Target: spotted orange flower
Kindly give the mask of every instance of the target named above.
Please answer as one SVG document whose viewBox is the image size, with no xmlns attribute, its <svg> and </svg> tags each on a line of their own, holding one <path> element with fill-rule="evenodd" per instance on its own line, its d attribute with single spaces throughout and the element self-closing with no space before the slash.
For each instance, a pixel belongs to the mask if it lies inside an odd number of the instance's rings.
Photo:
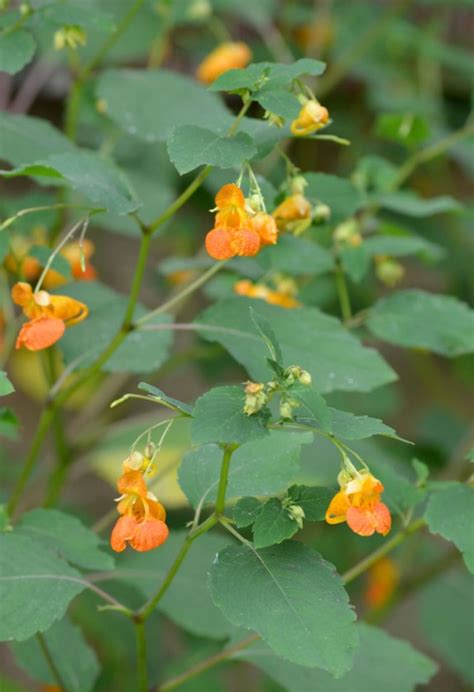
<svg viewBox="0 0 474 692">
<path fill-rule="evenodd" d="M 291 131 L 294 136 L 304 136 L 315 132 L 325 126 L 329 120 L 329 111 L 316 100 L 308 100 L 301 109 L 298 116 L 291 124 Z"/>
<path fill-rule="evenodd" d="M 66 328 L 78 323 L 87 317 L 88 309 L 86 305 L 74 299 L 67 296 L 50 295 L 47 291 L 41 290 L 34 293 L 30 285 L 24 282 L 18 282 L 12 288 L 11 294 L 13 302 L 22 307 L 24 315 L 30 319 L 21 327 L 16 344 L 16 349 L 24 346 L 30 350 L 35 351 L 47 348 L 59 340 L 63 335 Z"/>
<path fill-rule="evenodd" d="M 248 226 L 250 230 L 254 231 L 259 235 L 261 244 L 262 246 L 267 245 L 276 244 L 278 237 L 278 228 L 275 219 L 269 214 L 265 212 L 259 212 L 249 219 Z"/>
<path fill-rule="evenodd" d="M 388 508 L 380 499 L 384 489 L 383 484 L 366 469 L 353 474 L 349 480 L 340 483 L 341 489 L 332 499 L 326 513 L 326 521 L 330 524 L 336 524 L 346 521 L 351 530 L 362 536 L 369 536 L 376 532 L 384 535 L 388 534 L 391 528 L 391 516 Z"/>
<path fill-rule="evenodd" d="M 309 222 L 311 218 L 312 208 L 310 202 L 306 199 L 302 193 L 296 193 L 285 198 L 281 204 L 273 211 L 272 215 L 275 220 L 277 225 L 280 230 L 291 230 L 293 224 L 298 224 L 301 222 Z"/>
<path fill-rule="evenodd" d="M 253 57 L 250 48 L 244 42 L 225 42 L 220 45 L 209 54 L 201 63 L 198 67 L 196 73 L 197 79 L 205 84 L 210 84 L 227 71 L 231 69 L 245 68 Z"/>
<path fill-rule="evenodd" d="M 118 500 L 117 509 L 120 515 L 111 533 L 110 542 L 112 549 L 117 552 L 123 552 L 128 544 L 136 551 L 142 552 L 154 549 L 164 543 L 168 538 L 169 530 L 165 522 L 166 512 L 163 506 L 147 488 L 142 473 L 137 470 L 131 470 L 122 474 L 118 481 L 117 486 L 120 496 Z"/>
<path fill-rule="evenodd" d="M 216 195 L 215 200 L 217 211 L 215 219 L 216 227 L 225 228 L 239 228 L 248 220 L 248 214 L 245 208 L 245 199 L 242 191 L 236 184 L 225 184 Z"/>
<path fill-rule="evenodd" d="M 252 256 L 257 254 L 262 244 L 260 234 L 251 227 L 251 220 L 246 209 L 244 194 L 236 184 L 226 184 L 220 189 L 215 198 L 217 212 L 215 219 L 215 227 L 207 234 L 205 243 L 208 254 L 213 258 L 219 260 L 225 260 L 237 256 Z"/>
<path fill-rule="evenodd" d="M 390 600 L 400 580 L 400 572 L 395 562 L 387 556 L 377 561 L 367 572 L 367 585 L 364 595 L 364 599 L 368 606 L 375 608 L 381 608 Z"/>
</svg>

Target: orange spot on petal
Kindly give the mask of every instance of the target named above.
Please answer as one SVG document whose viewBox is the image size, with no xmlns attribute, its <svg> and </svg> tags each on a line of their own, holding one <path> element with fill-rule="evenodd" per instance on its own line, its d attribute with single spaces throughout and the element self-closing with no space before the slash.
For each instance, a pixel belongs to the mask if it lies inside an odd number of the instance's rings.
<svg viewBox="0 0 474 692">
<path fill-rule="evenodd" d="M 390 512 L 388 508 L 385 504 L 380 502 L 376 506 L 373 511 L 375 520 L 375 529 L 378 533 L 383 535 L 387 535 L 391 529 L 391 517 Z"/>
<path fill-rule="evenodd" d="M 57 342 L 63 336 L 65 329 L 65 325 L 63 321 L 54 317 L 42 316 L 25 323 L 22 327 L 17 338 L 16 345 L 17 350 L 23 346 L 32 351 L 37 351 L 47 348 Z"/>
<path fill-rule="evenodd" d="M 231 238 L 231 245 L 234 250 L 234 254 L 240 256 L 253 256 L 257 254 L 260 248 L 261 244 L 259 235 L 256 232 L 246 228 L 242 228 L 233 232 Z"/>
<path fill-rule="evenodd" d="M 217 260 L 223 260 L 231 258 L 237 254 L 231 243 L 231 239 L 230 232 L 217 228 L 210 231 L 207 235 L 205 240 L 206 250 L 211 257 Z"/>
</svg>

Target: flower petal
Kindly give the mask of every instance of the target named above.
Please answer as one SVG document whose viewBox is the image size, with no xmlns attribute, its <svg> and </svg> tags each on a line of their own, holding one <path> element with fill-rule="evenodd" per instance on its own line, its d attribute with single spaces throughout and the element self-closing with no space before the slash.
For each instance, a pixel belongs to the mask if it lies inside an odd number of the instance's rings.
<svg viewBox="0 0 474 692">
<path fill-rule="evenodd" d="M 216 195 L 215 202 L 219 210 L 229 206 L 233 206 L 244 209 L 245 205 L 245 199 L 242 191 L 236 184 L 227 184 L 222 186 Z"/>
<path fill-rule="evenodd" d="M 363 536 L 371 536 L 375 531 L 375 526 L 376 522 L 374 513 L 369 510 L 364 510 L 357 507 L 350 507 L 347 512 L 346 519 L 348 525 L 354 533 Z"/>
<path fill-rule="evenodd" d="M 375 523 L 375 530 L 382 535 L 386 535 L 390 532 L 391 528 L 391 517 L 390 512 L 387 506 L 383 503 L 379 502 L 373 510 Z"/>
<path fill-rule="evenodd" d="M 232 258 L 237 254 L 231 243 L 231 239 L 230 232 L 219 228 L 215 228 L 206 235 L 205 243 L 207 252 L 213 259 L 220 260 L 224 260 Z"/>
<path fill-rule="evenodd" d="M 169 530 L 166 524 L 162 520 L 152 518 L 151 519 L 145 520 L 137 524 L 133 537 L 130 540 L 131 547 L 140 552 L 151 550 L 159 546 L 165 542 L 169 535 Z"/>
<path fill-rule="evenodd" d="M 340 491 L 333 497 L 327 510 L 325 518 L 327 523 L 332 524 L 337 524 L 346 521 L 346 514 L 350 506 L 348 499 L 344 492 Z"/>
<path fill-rule="evenodd" d="M 259 235 L 262 245 L 276 244 L 278 235 L 278 229 L 274 218 L 269 214 L 263 212 L 259 212 L 255 216 L 250 218 L 247 224 L 248 228 Z"/>
<path fill-rule="evenodd" d="M 57 342 L 63 336 L 65 329 L 65 325 L 63 321 L 54 317 L 42 316 L 25 323 L 22 327 L 17 338 L 16 345 L 17 350 L 23 346 L 32 351 L 37 351 L 47 348 Z"/>
<path fill-rule="evenodd" d="M 137 525 L 137 522 L 133 516 L 127 515 L 119 517 L 111 533 L 110 540 L 110 545 L 115 552 L 122 552 L 126 547 L 126 542 L 131 540 L 135 533 Z"/>
<path fill-rule="evenodd" d="M 231 233 L 231 246 L 233 249 L 235 254 L 239 256 L 253 256 L 257 254 L 261 245 L 260 236 L 255 232 L 246 228 L 242 228 Z"/>
<path fill-rule="evenodd" d="M 145 498 L 147 494 L 147 487 L 142 475 L 139 471 L 132 471 L 134 470 L 125 472 L 118 480 L 117 489 L 121 495 L 132 494 Z"/>
</svg>

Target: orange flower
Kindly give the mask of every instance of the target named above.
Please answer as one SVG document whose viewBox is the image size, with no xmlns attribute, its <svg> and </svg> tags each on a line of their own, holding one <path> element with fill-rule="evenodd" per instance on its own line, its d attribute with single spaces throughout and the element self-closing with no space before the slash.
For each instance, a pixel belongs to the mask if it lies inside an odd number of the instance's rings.
<svg viewBox="0 0 474 692">
<path fill-rule="evenodd" d="M 225 42 L 220 45 L 209 54 L 201 63 L 198 67 L 196 73 L 197 79 L 205 84 L 210 84 L 227 71 L 231 69 L 245 68 L 253 57 L 250 49 L 244 42 Z"/>
<path fill-rule="evenodd" d="M 205 242 L 208 254 L 213 258 L 219 260 L 225 260 L 237 256 L 252 256 L 258 253 L 262 244 L 261 237 L 258 231 L 252 227 L 248 212 L 246 211 L 244 194 L 236 184 L 226 184 L 220 189 L 215 198 L 217 211 L 215 219 L 215 227 L 207 234 Z"/>
<path fill-rule="evenodd" d="M 110 541 L 112 549 L 117 552 L 125 550 L 127 543 L 137 551 L 142 552 L 156 548 L 167 540 L 169 531 L 165 522 L 166 512 L 163 506 L 148 489 L 140 471 L 133 470 L 124 472 L 118 481 L 117 488 L 121 494 L 118 500 L 117 509 L 120 515 L 111 533 Z"/>
<path fill-rule="evenodd" d="M 249 229 L 258 233 L 262 246 L 272 244 L 276 244 L 278 236 L 278 229 L 274 218 L 270 214 L 263 212 L 259 212 L 249 219 L 248 225 Z"/>
<path fill-rule="evenodd" d="M 264 300 L 270 304 L 274 304 L 287 309 L 299 307 L 300 303 L 293 297 L 294 290 L 273 290 L 264 284 L 255 284 L 248 280 L 240 280 L 234 286 L 234 291 L 239 295 Z"/>
<path fill-rule="evenodd" d="M 302 107 L 297 118 L 291 122 L 291 131 L 294 136 L 304 136 L 315 132 L 325 126 L 329 120 L 329 111 L 315 100 L 309 100 Z"/>
<path fill-rule="evenodd" d="M 377 561 L 367 572 L 367 587 L 364 595 L 365 601 L 371 608 L 381 608 L 390 600 L 399 582 L 400 578 L 399 570 L 395 562 L 389 558 L 385 557 Z"/>
<path fill-rule="evenodd" d="M 341 489 L 331 501 L 326 513 L 326 521 L 330 524 L 336 524 L 346 521 L 351 530 L 362 536 L 370 536 L 375 532 L 385 535 L 389 533 L 391 526 L 391 516 L 388 507 L 379 500 L 384 489 L 382 483 L 366 470 L 362 470 L 346 481 L 340 482 Z"/>
<path fill-rule="evenodd" d="M 282 203 L 273 211 L 272 215 L 276 222 L 279 229 L 284 230 L 291 227 L 294 222 L 310 221 L 312 209 L 310 202 L 300 193 L 295 193 L 284 199 Z"/>
<path fill-rule="evenodd" d="M 231 227 L 232 228 L 239 228 L 248 218 L 248 214 L 245 209 L 245 198 L 240 188 L 234 184 L 226 184 L 220 189 L 215 198 L 217 212 L 215 221 L 216 227 L 223 228 Z"/>
<path fill-rule="evenodd" d="M 49 347 L 61 338 L 66 328 L 75 324 L 86 318 L 88 314 L 88 308 L 82 303 L 67 296 L 52 296 L 47 292 L 43 290 L 34 293 L 30 285 L 24 282 L 18 282 L 12 288 L 12 301 L 23 308 L 23 313 L 31 320 L 22 326 L 16 342 L 16 348 L 23 346 L 33 351 L 39 350 Z"/>
</svg>

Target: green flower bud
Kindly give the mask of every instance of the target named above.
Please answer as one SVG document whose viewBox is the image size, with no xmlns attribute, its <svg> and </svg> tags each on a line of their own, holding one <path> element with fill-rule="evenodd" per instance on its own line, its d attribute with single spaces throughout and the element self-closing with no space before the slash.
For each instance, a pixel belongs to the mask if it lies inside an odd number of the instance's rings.
<svg viewBox="0 0 474 692">
<path fill-rule="evenodd" d="M 378 257 L 376 260 L 376 268 L 375 270 L 377 278 L 384 284 L 392 289 L 396 285 L 403 279 L 405 272 L 403 265 L 397 261 L 389 257 Z"/>
<path fill-rule="evenodd" d="M 268 398 L 265 389 L 265 385 L 261 383 L 255 383 L 250 381 L 246 383 L 245 392 L 246 395 L 243 410 L 244 414 L 249 416 L 258 412 L 266 405 Z"/>
<path fill-rule="evenodd" d="M 313 220 L 317 223 L 321 223 L 326 221 L 330 219 L 331 213 L 331 209 L 328 205 L 324 204 L 317 204 L 313 210 Z"/>
<path fill-rule="evenodd" d="M 291 519 L 295 521 L 300 529 L 303 528 L 303 521 L 305 517 L 305 513 L 302 507 L 298 505 L 290 505 L 288 508 L 288 514 Z"/>
</svg>

